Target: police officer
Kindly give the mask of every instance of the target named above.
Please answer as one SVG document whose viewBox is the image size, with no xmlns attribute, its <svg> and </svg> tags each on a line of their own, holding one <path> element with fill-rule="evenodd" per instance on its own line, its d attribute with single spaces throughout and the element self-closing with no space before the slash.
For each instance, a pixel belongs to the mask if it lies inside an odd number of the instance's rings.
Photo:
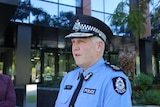
<svg viewBox="0 0 160 107">
<path fill-rule="evenodd" d="M 73 32 L 66 36 L 65 38 L 70 38 L 72 43 L 72 52 L 75 62 L 78 66 L 78 67 L 68 73 L 63 79 L 61 83 L 59 92 L 55 105 L 55 107 L 132 107 L 131 100 L 131 95 L 132 91 L 131 89 L 130 82 L 125 74 L 118 68 L 110 64 L 104 60 L 103 55 L 103 54 L 105 50 L 105 46 L 106 40 L 112 37 L 113 36 L 112 32 L 108 26 L 101 21 L 93 17 L 85 15 L 77 15 L 72 18 L 71 22 L 73 26 Z"/>
</svg>

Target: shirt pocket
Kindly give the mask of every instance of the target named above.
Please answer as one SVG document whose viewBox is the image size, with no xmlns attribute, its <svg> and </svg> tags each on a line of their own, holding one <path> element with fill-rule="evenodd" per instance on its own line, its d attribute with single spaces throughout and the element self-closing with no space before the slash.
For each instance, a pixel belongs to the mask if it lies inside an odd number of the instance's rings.
<svg viewBox="0 0 160 107">
<path fill-rule="evenodd" d="M 60 103 L 63 104 L 69 103 L 70 100 L 72 95 L 72 91 L 70 90 L 63 90 L 62 95 L 61 93 Z"/>
</svg>

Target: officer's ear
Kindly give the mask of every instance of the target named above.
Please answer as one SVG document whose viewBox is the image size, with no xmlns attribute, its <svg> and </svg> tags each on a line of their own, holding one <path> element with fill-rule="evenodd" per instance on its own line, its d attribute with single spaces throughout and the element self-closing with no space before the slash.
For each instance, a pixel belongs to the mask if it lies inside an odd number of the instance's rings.
<svg viewBox="0 0 160 107">
<path fill-rule="evenodd" d="M 104 42 L 101 41 L 97 42 L 97 51 L 100 52 L 102 51 L 103 47 L 103 43 Z"/>
</svg>

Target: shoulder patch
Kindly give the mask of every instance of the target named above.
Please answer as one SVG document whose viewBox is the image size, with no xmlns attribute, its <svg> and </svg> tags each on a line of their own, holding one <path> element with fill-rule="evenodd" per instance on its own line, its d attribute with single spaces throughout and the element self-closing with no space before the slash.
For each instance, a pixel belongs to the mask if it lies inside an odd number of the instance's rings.
<svg viewBox="0 0 160 107">
<path fill-rule="evenodd" d="M 112 79 L 114 89 L 118 94 L 123 95 L 126 91 L 127 87 L 126 86 L 126 80 L 122 77 L 116 77 Z"/>
</svg>

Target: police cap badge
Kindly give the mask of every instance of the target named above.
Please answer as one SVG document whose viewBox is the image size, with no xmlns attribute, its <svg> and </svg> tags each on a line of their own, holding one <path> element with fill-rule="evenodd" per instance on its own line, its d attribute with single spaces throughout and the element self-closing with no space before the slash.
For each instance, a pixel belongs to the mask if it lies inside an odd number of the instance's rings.
<svg viewBox="0 0 160 107">
<path fill-rule="evenodd" d="M 83 15 L 77 15 L 75 16 L 71 19 L 72 33 L 68 34 L 70 35 L 65 36 L 65 38 L 81 38 L 90 37 L 97 36 L 101 38 L 105 43 L 106 41 L 106 40 L 111 38 L 113 35 L 112 31 L 111 30 L 105 23 L 98 19 L 91 16 Z"/>
</svg>

